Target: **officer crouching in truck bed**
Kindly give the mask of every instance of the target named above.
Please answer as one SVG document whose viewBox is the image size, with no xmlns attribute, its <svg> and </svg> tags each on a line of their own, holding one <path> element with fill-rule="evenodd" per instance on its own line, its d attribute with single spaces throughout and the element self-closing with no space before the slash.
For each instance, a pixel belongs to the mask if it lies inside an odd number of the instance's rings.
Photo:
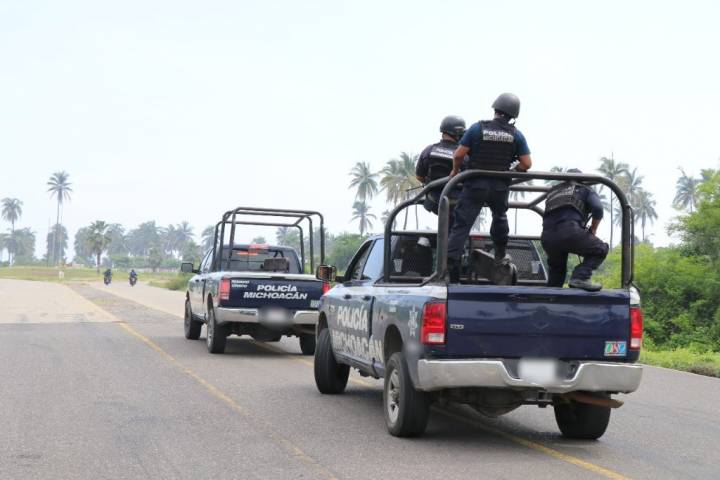
<svg viewBox="0 0 720 480">
<path fill-rule="evenodd" d="M 608 253 L 609 246 L 595 235 L 604 213 L 603 205 L 597 193 L 587 186 L 573 181 L 559 183 L 547 195 L 541 241 L 547 256 L 549 271 L 548 287 L 562 287 L 566 279 L 568 254 L 572 253 L 582 256 L 583 260 L 573 271 L 569 284 L 570 288 L 578 288 L 590 291 L 600 291 L 602 286 L 590 281 L 593 271 L 601 265 Z M 578 169 L 571 169 L 567 173 L 583 173 Z M 587 229 L 585 224 L 592 218 L 591 226 Z"/>
<path fill-rule="evenodd" d="M 423 150 L 419 156 L 416 168 L 416 177 L 421 183 L 426 184 L 442 178 L 448 177 L 453 169 L 453 156 L 466 129 L 466 124 L 463 118 L 456 116 L 447 116 L 441 121 L 440 130 L 442 136 L 440 142 L 430 145 Z M 423 206 L 427 211 L 438 214 L 439 199 L 443 188 L 442 186 L 427 193 Z M 453 210 L 459 195 L 460 187 L 449 194 L 450 206 L 450 224 L 452 224 Z"/>
</svg>

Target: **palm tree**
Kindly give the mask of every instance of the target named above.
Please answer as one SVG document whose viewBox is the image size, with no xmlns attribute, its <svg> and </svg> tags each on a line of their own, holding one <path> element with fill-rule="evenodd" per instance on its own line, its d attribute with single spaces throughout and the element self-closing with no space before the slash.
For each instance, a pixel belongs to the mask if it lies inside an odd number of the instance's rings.
<svg viewBox="0 0 720 480">
<path fill-rule="evenodd" d="M 356 201 L 353 205 L 353 213 L 352 220 L 359 220 L 359 225 L 360 235 L 363 236 L 372 226 L 372 219 L 376 218 L 375 214 L 370 213 L 370 207 L 364 202 Z"/>
<path fill-rule="evenodd" d="M 60 171 L 53 174 L 47 183 L 48 189 L 47 191 L 50 192 L 51 198 L 55 196 L 57 203 L 57 208 L 56 225 L 60 224 L 61 209 L 64 202 L 70 201 L 72 190 L 69 180 L 69 174 L 64 171 Z M 52 262 L 55 263 L 56 259 L 54 258 L 55 248 L 53 248 L 53 255 Z M 56 238 L 53 242 L 54 246 L 56 243 Z M 49 255 L 48 260 L 50 261 Z"/>
<path fill-rule="evenodd" d="M 643 189 L 639 189 L 635 195 L 635 203 L 633 206 L 635 210 L 637 219 L 641 222 L 642 240 L 645 243 L 645 229 L 646 223 L 653 224 L 658 217 L 657 213 L 655 209 L 656 202 L 653 198 L 653 194 Z"/>
<path fill-rule="evenodd" d="M 192 240 L 193 236 L 193 228 L 186 220 L 176 226 L 176 232 L 178 244 L 178 248 L 181 252 L 187 243 Z"/>
<path fill-rule="evenodd" d="M 101 259 L 102 253 L 106 250 L 111 241 L 111 237 L 108 232 L 109 225 L 103 221 L 98 220 L 90 224 L 86 239 L 88 249 L 96 258 L 96 264 L 97 272 L 100 273 Z"/>
<path fill-rule="evenodd" d="M 2 201 L 2 207 L 1 214 L 3 219 L 11 223 L 11 235 L 15 230 L 15 223 L 22 215 L 22 208 L 23 202 L 16 198 L 4 198 Z M 12 265 L 12 258 L 10 252 L 8 252 L 8 261 L 9 265 Z"/>
<path fill-rule="evenodd" d="M 699 200 L 699 192 L 698 187 L 701 182 L 701 180 L 687 175 L 684 169 L 680 168 L 681 174 L 676 183 L 676 194 L 673 201 L 673 207 L 680 209 L 689 209 L 690 213 L 692 213 Z"/>
<path fill-rule="evenodd" d="M 380 185 L 386 193 L 388 201 L 395 205 L 409 198 L 411 194 L 410 191 L 420 185 L 420 183 L 415 176 L 415 166 L 417 155 L 412 155 L 405 152 L 401 152 L 399 158 L 389 160 L 381 171 Z M 407 229 L 407 223 L 408 213 L 405 209 L 404 229 Z M 416 228 L 419 228 L 419 221 L 416 208 Z"/>
<path fill-rule="evenodd" d="M 628 172 L 629 166 L 623 162 L 616 162 L 614 159 L 614 155 L 611 154 L 610 158 L 604 157 L 600 158 L 600 167 L 596 170 L 610 180 L 615 181 L 624 176 Z M 614 217 L 615 212 L 614 205 L 614 198 L 612 192 L 610 195 L 609 210 L 611 218 L 610 219 L 610 246 L 612 249 L 613 243 L 614 226 L 615 222 Z"/>
<path fill-rule="evenodd" d="M 211 225 L 204 228 L 201 234 L 202 240 L 202 245 L 205 250 L 209 250 L 213 245 L 214 238 L 215 232 L 215 226 Z"/>
<path fill-rule="evenodd" d="M 356 200 L 360 200 L 362 202 L 372 199 L 373 196 L 378 193 L 378 185 L 377 181 L 378 173 L 371 173 L 370 165 L 366 162 L 357 162 L 350 172 L 351 180 L 350 187 L 356 189 Z"/>
<path fill-rule="evenodd" d="M 631 204 L 635 202 L 636 197 L 642 189 L 641 187 L 644 176 L 637 174 L 637 167 L 631 171 L 627 169 L 625 176 L 624 181 L 621 180 L 622 185 L 626 193 Z"/>
</svg>

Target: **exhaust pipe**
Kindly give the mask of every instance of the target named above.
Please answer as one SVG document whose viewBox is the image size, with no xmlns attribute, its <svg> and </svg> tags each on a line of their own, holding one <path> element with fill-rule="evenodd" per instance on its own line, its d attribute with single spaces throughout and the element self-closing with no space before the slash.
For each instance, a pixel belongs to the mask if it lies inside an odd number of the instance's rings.
<svg viewBox="0 0 720 480">
<path fill-rule="evenodd" d="M 618 399 L 596 397 L 590 394 L 579 392 L 570 392 L 561 396 L 562 398 L 575 401 L 581 403 L 616 409 L 621 407 L 624 403 Z"/>
</svg>

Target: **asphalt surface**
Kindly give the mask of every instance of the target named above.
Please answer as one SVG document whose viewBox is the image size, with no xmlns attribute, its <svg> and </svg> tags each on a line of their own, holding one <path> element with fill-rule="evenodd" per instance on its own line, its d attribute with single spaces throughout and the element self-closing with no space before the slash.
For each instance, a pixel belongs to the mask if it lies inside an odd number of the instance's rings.
<svg viewBox="0 0 720 480">
<path fill-rule="evenodd" d="M 322 396 L 315 390 L 311 357 L 302 356 L 295 338 L 265 345 L 246 338 L 230 337 L 226 355 L 208 355 L 203 341 L 186 341 L 182 332 L 183 294 L 141 285 L 131 288 L 125 284 L 72 286 L 0 280 L 0 479 L 46 478 L 51 479 L 252 478 L 427 479 L 482 478 L 514 479 L 639 478 L 720 479 L 720 380 L 673 371 L 647 367 L 640 391 L 622 398 L 627 404 L 614 412 L 608 432 L 598 441 L 567 441 L 559 435 L 551 409 L 524 407 L 498 419 L 486 419 L 465 408 L 435 409 L 424 438 L 408 440 L 388 436 L 382 416 L 381 382 L 353 376 L 344 396 Z"/>
</svg>

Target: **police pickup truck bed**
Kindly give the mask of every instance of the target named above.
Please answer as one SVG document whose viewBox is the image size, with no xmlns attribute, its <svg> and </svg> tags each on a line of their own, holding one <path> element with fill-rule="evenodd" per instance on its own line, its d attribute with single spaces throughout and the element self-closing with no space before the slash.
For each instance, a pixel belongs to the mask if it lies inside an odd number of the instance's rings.
<svg viewBox="0 0 720 480">
<path fill-rule="evenodd" d="M 212 249 L 202 262 L 199 270 L 192 270 L 192 266 L 184 267 L 185 271 L 191 270 L 196 273 L 188 282 L 185 310 L 185 336 L 189 339 L 198 339 L 203 322 L 207 325 L 207 348 L 210 353 L 223 353 L 229 334 L 248 335 L 260 341 L 277 341 L 284 335 L 295 335 L 299 337 L 302 352 L 309 355 L 313 353 L 315 345 L 314 331 L 318 316 L 319 299 L 329 286 L 311 275 L 301 273 L 301 264 L 293 248 L 263 245 L 236 245 L 231 249 L 225 245 L 223 261 L 213 262 Z"/>
<path fill-rule="evenodd" d="M 532 239 L 512 238 L 507 248 L 517 268 L 516 285 L 494 286 L 467 262 L 459 285 L 445 282 L 446 243 L 434 232 L 393 232 L 390 226 L 397 210 L 390 215 L 385 235 L 371 238 L 362 245 L 337 285 L 321 299 L 315 358 L 315 380 L 320 393 L 333 394 L 344 392 L 350 367 L 358 369 L 361 374 L 384 379 L 384 415 L 389 433 L 398 436 L 412 436 L 424 433 L 432 401 L 468 404 L 487 416 L 499 416 L 523 405 L 554 406 L 558 427 L 569 438 L 595 439 L 601 436 L 609 423 L 610 409 L 621 404 L 610 395 L 636 391 L 643 371 L 637 362 L 642 338 L 642 317 L 638 292 L 628 282 L 621 288 L 592 293 L 581 290 L 544 287 L 546 272 L 540 255 Z M 488 237 L 476 236 L 468 242 L 466 259 L 474 252 L 493 249 Z M 440 231 L 448 229 L 443 223 L 441 207 Z M 317 275 L 327 277 L 328 267 Z"/>
</svg>

